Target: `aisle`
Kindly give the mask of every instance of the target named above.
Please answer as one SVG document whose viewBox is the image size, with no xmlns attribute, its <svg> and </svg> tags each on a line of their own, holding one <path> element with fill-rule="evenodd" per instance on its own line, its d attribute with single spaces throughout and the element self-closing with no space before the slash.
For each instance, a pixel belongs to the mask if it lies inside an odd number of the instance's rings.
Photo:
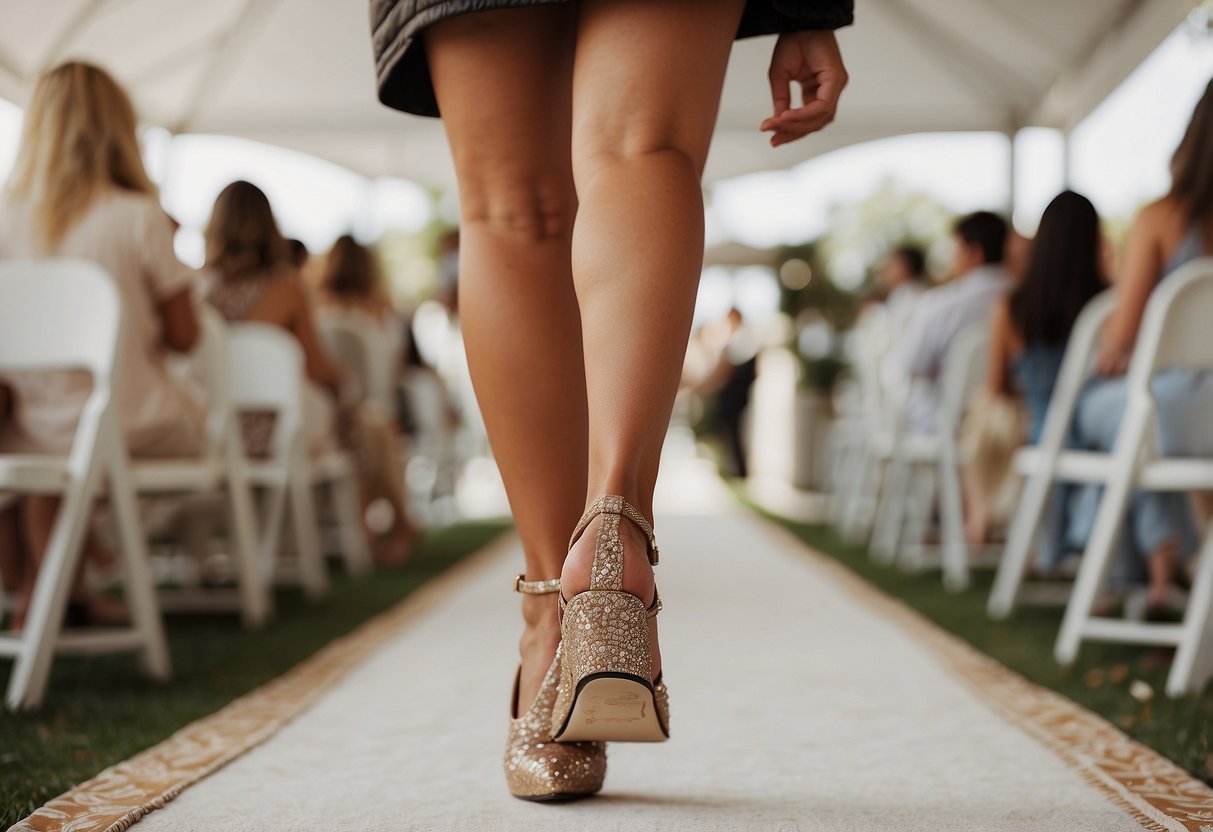
<svg viewBox="0 0 1213 832">
<path fill-rule="evenodd" d="M 700 480 L 673 489 L 657 524 L 662 551 L 663 651 L 672 700 L 672 742 L 657 746 L 610 746 L 607 789 L 593 801 L 543 806 L 512 800 L 505 791 L 499 761 L 514 661 L 516 598 L 507 590 L 519 559 L 515 543 L 485 554 L 427 611 L 399 631 L 280 732 L 139 821 L 136 832 L 327 830 L 751 830 L 1054 830 L 1112 832 L 1145 828 L 1200 830 L 1200 822 L 1172 820 L 1178 801 L 1213 818 L 1213 793 L 1086 712 L 1021 681 L 880 596 L 772 527 L 730 505 L 717 485 Z M 1120 768 L 1139 774 L 1148 768 L 1147 800 L 1116 774 Z M 688 502 L 709 513 L 680 513 Z"/>
</svg>

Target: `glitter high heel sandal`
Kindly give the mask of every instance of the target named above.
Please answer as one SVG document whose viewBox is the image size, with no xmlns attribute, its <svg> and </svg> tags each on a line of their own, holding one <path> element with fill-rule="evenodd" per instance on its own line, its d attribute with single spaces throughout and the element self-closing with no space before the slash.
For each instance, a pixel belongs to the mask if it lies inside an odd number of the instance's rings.
<svg viewBox="0 0 1213 832">
<path fill-rule="evenodd" d="M 619 496 L 607 495 L 595 501 L 582 517 L 572 537 L 571 546 L 595 517 L 603 516 L 595 544 L 589 589 L 567 600 L 561 595 L 562 658 L 559 691 L 554 707 L 552 729 L 556 742 L 597 741 L 657 742 L 668 739 L 668 695 L 663 680 L 653 678 L 648 621 L 662 609 L 656 592 L 651 606 L 622 588 L 624 549 L 618 532 L 622 516 L 636 524 L 647 535 L 649 563 L 657 565 L 658 551 L 652 527 L 641 513 Z"/>
<path fill-rule="evenodd" d="M 513 796 L 530 801 L 548 801 L 567 800 L 592 795 L 602 788 L 606 770 L 605 744 L 598 742 L 554 744 L 552 734 L 552 713 L 557 694 L 562 652 L 560 647 L 544 678 L 534 701 L 526 713 L 517 718 L 521 668 L 515 681 L 504 761 L 504 767 L 508 788 Z M 514 581 L 514 591 L 526 594 L 546 594 L 560 591 L 559 579 L 528 582 L 520 574 Z"/>
</svg>

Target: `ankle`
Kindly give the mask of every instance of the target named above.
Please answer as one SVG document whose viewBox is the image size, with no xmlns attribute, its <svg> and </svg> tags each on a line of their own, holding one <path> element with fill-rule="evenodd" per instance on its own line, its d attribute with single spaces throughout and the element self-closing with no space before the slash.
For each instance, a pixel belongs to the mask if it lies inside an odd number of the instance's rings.
<svg viewBox="0 0 1213 832">
<path fill-rule="evenodd" d="M 644 533 L 629 520 L 622 518 L 619 527 L 619 535 L 624 551 L 624 561 L 622 581 L 624 590 L 641 598 L 647 602 L 651 600 L 654 589 L 654 575 L 648 559 L 648 540 Z M 597 539 L 602 520 L 601 516 L 592 521 L 570 549 L 563 568 L 561 580 L 564 597 L 569 600 L 576 594 L 589 589 Z"/>
</svg>

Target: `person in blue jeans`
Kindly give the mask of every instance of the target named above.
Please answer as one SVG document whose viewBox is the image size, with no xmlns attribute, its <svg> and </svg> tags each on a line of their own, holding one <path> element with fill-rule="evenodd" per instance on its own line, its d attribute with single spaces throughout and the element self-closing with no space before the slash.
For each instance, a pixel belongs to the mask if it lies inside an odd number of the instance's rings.
<svg viewBox="0 0 1213 832">
<path fill-rule="evenodd" d="M 1106 249 L 1096 209 L 1085 196 L 1066 190 L 1051 202 L 1042 216 L 1022 280 L 1011 294 L 997 302 L 992 315 L 987 387 L 990 395 L 1023 398 L 1028 414 L 1028 443 L 1038 443 L 1067 342 L 1075 323 L 1084 306 L 1107 286 Z M 1064 513 L 1069 487 L 1057 486 L 1045 510 L 1036 565 L 1045 572 L 1055 568 L 1066 553 Z"/>
<path fill-rule="evenodd" d="M 1159 283 L 1190 261 L 1213 254 L 1213 144 L 1213 80 L 1200 100 L 1172 162 L 1172 185 L 1169 194 L 1144 208 L 1132 227 L 1119 279 L 1117 304 L 1103 332 L 1096 363 L 1097 375 L 1088 383 L 1079 400 L 1073 426 L 1073 443 L 1077 448 L 1108 452 L 1114 445 L 1126 404 L 1126 373 L 1149 295 Z M 1150 608 L 1161 606 L 1175 578 L 1179 562 L 1193 554 L 1199 542 L 1188 495 L 1137 491 L 1130 502 L 1120 542 L 1122 554 L 1112 580 L 1123 583 L 1148 578 Z M 1168 455 L 1213 455 L 1213 373 L 1183 369 L 1169 369 L 1156 374 L 1151 385 L 1157 408 L 1157 437 L 1161 453 Z M 1099 495 L 1096 489 L 1083 489 L 1071 510 L 1069 540 L 1087 541 L 1097 512 Z"/>
</svg>

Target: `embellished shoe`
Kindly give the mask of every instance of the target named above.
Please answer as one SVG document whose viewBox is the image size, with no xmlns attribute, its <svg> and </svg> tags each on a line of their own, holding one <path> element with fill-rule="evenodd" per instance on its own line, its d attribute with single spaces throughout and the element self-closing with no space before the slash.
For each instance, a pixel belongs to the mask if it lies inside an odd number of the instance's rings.
<svg viewBox="0 0 1213 832">
<path fill-rule="evenodd" d="M 539 691 L 527 712 L 517 717 L 521 668 L 515 681 L 504 761 L 504 767 L 508 788 L 513 796 L 530 801 L 549 801 L 566 800 L 592 795 L 602 788 L 606 770 L 605 745 L 600 742 L 554 743 L 552 735 L 552 711 L 556 698 L 562 660 L 562 649 L 558 646 L 557 653 L 542 682 Z M 526 594 L 545 594 L 559 591 L 559 579 L 528 582 L 520 575 L 515 579 L 514 590 Z"/>
<path fill-rule="evenodd" d="M 603 516 L 595 544 L 589 589 L 567 600 L 560 594 L 562 653 L 559 690 L 553 712 L 552 732 L 557 742 L 604 741 L 656 742 L 669 739 L 668 694 L 663 680 L 653 678 L 648 621 L 662 609 L 656 592 L 651 606 L 622 588 L 624 551 L 619 532 L 621 518 L 626 517 L 643 531 L 648 541 L 649 564 L 656 565 L 659 557 L 653 529 L 643 515 L 620 496 L 606 495 L 595 501 L 581 518 L 570 542 L 571 547 L 595 517 Z"/>
</svg>

